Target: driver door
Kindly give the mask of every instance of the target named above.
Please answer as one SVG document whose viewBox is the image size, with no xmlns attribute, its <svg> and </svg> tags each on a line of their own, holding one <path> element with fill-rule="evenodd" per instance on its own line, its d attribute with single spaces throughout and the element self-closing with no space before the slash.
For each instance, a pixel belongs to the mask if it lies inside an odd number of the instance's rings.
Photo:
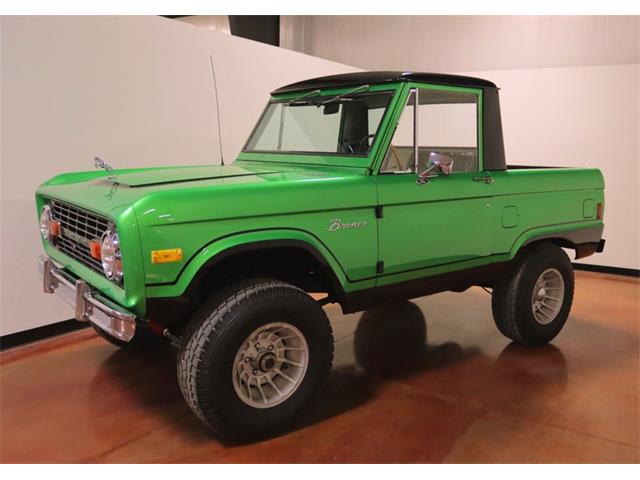
<svg viewBox="0 0 640 480">
<path fill-rule="evenodd" d="M 464 262 L 490 255 L 492 240 L 492 185 L 483 181 L 480 132 L 482 91 L 477 89 L 435 86 L 422 86 L 411 89 L 407 103 L 401 115 L 385 159 L 376 179 L 379 200 L 383 214 L 379 221 L 379 262 L 383 262 L 382 272 L 378 278 L 378 285 L 433 274 L 466 267 Z M 451 174 L 433 176 L 421 185 L 418 181 L 418 174 L 428 168 L 430 158 L 444 158 L 452 160 Z"/>
</svg>

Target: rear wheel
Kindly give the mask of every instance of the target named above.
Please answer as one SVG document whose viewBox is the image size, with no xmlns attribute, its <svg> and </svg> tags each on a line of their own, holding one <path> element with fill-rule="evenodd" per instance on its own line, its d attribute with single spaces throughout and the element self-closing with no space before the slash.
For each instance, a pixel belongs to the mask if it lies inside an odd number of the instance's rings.
<svg viewBox="0 0 640 480">
<path fill-rule="evenodd" d="M 257 438 L 277 432 L 288 425 L 326 378 L 330 370 L 333 354 L 333 339 L 330 325 L 324 310 L 305 292 L 291 285 L 276 280 L 254 280 L 237 284 L 214 298 L 193 318 L 184 335 L 177 366 L 178 380 L 185 399 L 196 415 L 218 434 L 227 438 L 244 439 Z"/>
<path fill-rule="evenodd" d="M 494 286 L 492 301 L 492 309 L 495 322 L 500 332 L 517 343 L 528 346 L 544 345 L 552 340 L 562 329 L 568 317 L 573 298 L 574 288 L 574 275 L 570 260 L 562 249 L 552 244 L 542 244 L 531 247 L 517 258 L 511 273 Z"/>
</svg>

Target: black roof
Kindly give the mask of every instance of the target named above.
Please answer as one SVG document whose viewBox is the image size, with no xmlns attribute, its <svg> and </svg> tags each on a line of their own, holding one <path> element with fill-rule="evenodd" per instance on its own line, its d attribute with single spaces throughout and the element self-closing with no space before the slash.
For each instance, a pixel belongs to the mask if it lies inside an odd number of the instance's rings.
<svg viewBox="0 0 640 480">
<path fill-rule="evenodd" d="M 271 94 L 280 94 L 306 90 L 332 88 L 354 85 L 390 83 L 402 81 L 414 81 L 437 84 L 481 88 L 497 88 L 493 82 L 479 78 L 456 75 L 435 73 L 388 71 L 366 71 L 360 72 L 340 74 L 309 79 L 287 85 L 274 90 Z"/>
</svg>

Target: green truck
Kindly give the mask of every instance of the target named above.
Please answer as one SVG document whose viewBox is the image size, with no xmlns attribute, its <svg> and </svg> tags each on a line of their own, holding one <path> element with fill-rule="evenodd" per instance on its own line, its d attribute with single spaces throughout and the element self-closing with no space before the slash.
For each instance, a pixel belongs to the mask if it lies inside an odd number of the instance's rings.
<svg viewBox="0 0 640 480">
<path fill-rule="evenodd" d="M 113 170 L 106 161 L 95 159 L 97 170 L 56 175 L 37 190 L 36 200 L 45 255 L 38 262 L 45 292 L 58 294 L 74 308 L 76 320 L 90 322 L 103 337 L 121 347 L 134 348 L 160 340 L 178 346 L 177 374 L 182 393 L 195 415 L 221 436 L 240 438 L 260 437 L 278 431 L 291 421 L 327 377 L 333 358 L 332 330 L 322 305 L 337 302 L 345 313 L 361 311 L 386 302 L 478 286 L 491 291 L 493 316 L 500 332 L 513 341 L 530 347 L 546 344 L 558 334 L 568 317 L 575 283 L 571 263 L 563 249 L 573 249 L 578 259 L 603 250 L 604 178 L 598 169 L 506 166 L 497 86 L 488 80 L 454 75 L 398 72 L 361 72 L 310 79 L 275 90 L 240 154 L 232 165 L 163 167 Z"/>
</svg>

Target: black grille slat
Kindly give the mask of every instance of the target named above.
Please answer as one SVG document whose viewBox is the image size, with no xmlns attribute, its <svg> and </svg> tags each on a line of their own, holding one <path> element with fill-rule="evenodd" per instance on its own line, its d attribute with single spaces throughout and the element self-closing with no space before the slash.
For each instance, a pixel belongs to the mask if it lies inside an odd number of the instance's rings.
<svg viewBox="0 0 640 480">
<path fill-rule="evenodd" d="M 85 265 L 100 273 L 103 273 L 101 262 L 91 257 L 88 241 L 97 240 L 98 242 L 111 223 L 108 219 L 66 203 L 55 200 L 50 203 L 53 219 L 60 222 L 61 228 L 61 235 L 55 240 L 55 247 L 59 250 L 71 257 L 76 259 Z M 87 241 L 85 243 L 68 235 L 65 236 L 65 231 L 70 232 Z"/>
</svg>

